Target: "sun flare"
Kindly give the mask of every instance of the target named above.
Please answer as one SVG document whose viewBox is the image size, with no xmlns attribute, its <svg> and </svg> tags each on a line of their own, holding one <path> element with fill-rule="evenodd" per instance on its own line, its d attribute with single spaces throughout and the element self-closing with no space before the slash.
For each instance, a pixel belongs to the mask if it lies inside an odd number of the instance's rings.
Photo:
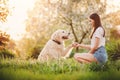
<svg viewBox="0 0 120 80">
<path fill-rule="evenodd" d="M 27 17 L 27 11 L 28 9 L 32 9 L 34 4 L 35 0 L 9 0 L 9 5 L 12 10 L 11 13 L 12 14 L 7 17 L 7 22 L 5 23 L 0 23 L 0 29 L 3 31 L 8 33 L 9 35 L 10 33 L 11 38 L 15 40 L 19 40 L 25 32 L 25 20 Z"/>
<path fill-rule="evenodd" d="M 10 33 L 11 38 L 15 40 L 17 40 L 21 39 L 21 38 L 26 31 L 25 30 L 25 20 L 27 17 L 27 11 L 28 9 L 32 9 L 36 0 L 9 0 L 9 4 L 10 8 L 13 8 L 11 12 L 11 16 L 10 14 L 7 18 L 7 22 L 5 23 L 0 23 L 0 30 L 1 30 L 8 33 L 9 35 Z M 120 4 L 120 0 L 107 0 L 107 6 L 108 4 L 107 9 L 107 13 L 111 13 L 109 12 L 114 11 L 120 9 L 120 5 L 118 4 Z M 116 7 L 112 8 L 109 6 L 114 5 L 118 7 Z M 51 1 L 55 1 L 57 0 L 53 0 Z M 103 1 L 105 0 L 101 0 Z"/>
</svg>

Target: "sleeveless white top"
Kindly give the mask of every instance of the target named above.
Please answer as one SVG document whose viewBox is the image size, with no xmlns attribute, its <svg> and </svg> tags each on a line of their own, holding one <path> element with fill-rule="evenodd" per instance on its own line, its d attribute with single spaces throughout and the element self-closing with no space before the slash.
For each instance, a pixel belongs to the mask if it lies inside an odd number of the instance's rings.
<svg viewBox="0 0 120 80">
<path fill-rule="evenodd" d="M 93 48 L 95 44 L 95 39 L 96 37 L 100 39 L 100 42 L 98 47 L 103 46 L 105 46 L 105 37 L 103 37 L 104 33 L 104 31 L 102 27 L 98 27 L 94 33 L 91 40 L 91 48 Z"/>
</svg>

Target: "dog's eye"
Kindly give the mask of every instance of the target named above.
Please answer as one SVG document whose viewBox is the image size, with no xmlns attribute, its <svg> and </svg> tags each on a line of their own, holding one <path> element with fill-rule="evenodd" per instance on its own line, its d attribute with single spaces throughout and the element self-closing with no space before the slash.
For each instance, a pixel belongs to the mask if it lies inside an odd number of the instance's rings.
<svg viewBox="0 0 120 80">
<path fill-rule="evenodd" d="M 61 32 L 64 33 L 64 31 Z"/>
</svg>

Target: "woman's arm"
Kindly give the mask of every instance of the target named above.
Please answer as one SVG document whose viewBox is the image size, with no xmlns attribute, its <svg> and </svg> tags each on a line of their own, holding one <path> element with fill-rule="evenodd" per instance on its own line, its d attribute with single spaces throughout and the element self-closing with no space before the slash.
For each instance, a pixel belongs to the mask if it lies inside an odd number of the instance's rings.
<svg viewBox="0 0 120 80">
<path fill-rule="evenodd" d="M 95 43 L 94 47 L 90 49 L 89 53 L 95 54 L 94 53 L 98 47 L 99 45 L 100 39 L 96 37 L 95 39 Z"/>
<path fill-rule="evenodd" d="M 90 45 L 80 44 L 78 44 L 78 47 L 80 47 L 90 50 L 91 49 Z"/>
</svg>

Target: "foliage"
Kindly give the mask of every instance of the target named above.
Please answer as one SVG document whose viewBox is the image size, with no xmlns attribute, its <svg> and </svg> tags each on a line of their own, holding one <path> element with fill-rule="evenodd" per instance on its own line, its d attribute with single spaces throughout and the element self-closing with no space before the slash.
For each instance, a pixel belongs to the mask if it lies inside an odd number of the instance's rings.
<svg viewBox="0 0 120 80">
<path fill-rule="evenodd" d="M 119 60 L 120 58 L 120 40 L 110 40 L 107 44 L 106 46 L 107 52 L 109 56 L 109 59 L 115 61 L 115 60 Z"/>
<path fill-rule="evenodd" d="M 36 46 L 41 45 L 39 46 L 44 47 L 45 43 L 50 39 L 50 37 L 55 30 L 60 29 L 64 29 L 69 31 L 72 33 L 73 33 L 71 37 L 71 41 L 75 41 L 81 43 L 88 43 L 91 41 L 87 38 L 89 38 L 89 35 L 91 28 L 89 24 L 88 18 L 91 13 L 96 12 L 99 14 L 103 23 L 102 24 L 104 28 L 105 26 L 106 31 L 106 35 L 108 35 L 107 37 L 109 37 L 109 29 L 108 28 L 110 25 L 111 24 L 108 18 L 107 16 L 106 18 L 106 9 L 107 3 L 106 5 L 106 0 L 105 0 L 101 2 L 101 0 L 65 0 L 55 0 L 57 1 L 49 0 L 36 0 L 36 2 L 33 8 L 33 9 L 28 11 L 28 17 L 26 20 L 26 29 L 27 33 L 24 36 L 22 40 L 18 42 L 18 46 L 17 46 L 20 51 L 20 55 L 21 54 L 24 56 L 29 56 L 34 55 L 34 51 L 36 47 Z"/>
<path fill-rule="evenodd" d="M 9 41 L 10 41 L 10 35 L 5 32 L 0 31 L 0 50 L 4 49 Z"/>
<path fill-rule="evenodd" d="M 2 49 L 4 50 L 0 50 L 0 59 L 13 58 L 16 56 L 10 51 L 6 49 Z"/>
<path fill-rule="evenodd" d="M 30 56 L 30 58 L 37 59 L 39 54 L 40 54 L 41 50 L 42 50 L 43 46 L 42 47 L 40 46 L 35 46 L 32 51 L 31 53 L 32 53 Z"/>
<path fill-rule="evenodd" d="M 50 4 L 49 6 L 48 1 L 44 0 L 37 0 L 33 9 L 34 10 L 28 11 L 28 19 L 26 19 L 26 29 L 27 33 L 26 33 L 21 41 L 19 41 L 20 47 L 18 44 L 18 47 L 20 51 L 21 54 L 25 53 L 24 54 L 26 55 L 23 55 L 30 58 L 31 57 L 36 58 L 38 54 L 44 46 L 45 44 L 50 38 L 53 32 L 57 29 L 56 26 L 57 25 L 54 25 L 56 22 L 54 18 L 53 18 L 55 14 L 54 8 L 53 10 L 52 8 L 54 7 L 50 7 Z M 38 49 L 39 47 L 40 45 L 40 49 Z M 21 49 L 25 48 L 24 49 L 24 50 Z"/>
<path fill-rule="evenodd" d="M 12 54 L 8 54 L 11 53 L 9 52 L 9 49 L 11 52 L 15 52 L 16 49 L 15 49 L 15 46 L 16 46 L 15 41 L 11 39 L 10 39 L 10 35 L 5 32 L 2 31 L 0 31 L 0 51 L 3 52 L 1 55 L 3 55 L 3 57 L 8 56 L 9 57 L 9 56 L 12 56 Z M 5 54 L 4 54 L 5 53 Z"/>
<path fill-rule="evenodd" d="M 114 67 L 112 68 L 116 68 L 119 72 L 120 70 L 120 60 L 116 60 L 118 61 L 111 61 L 113 67 L 114 64 Z"/>
<path fill-rule="evenodd" d="M 45 43 L 50 39 L 50 37 L 55 30 L 59 29 L 63 29 L 67 30 L 72 33 L 73 33 L 71 36 L 71 41 L 75 41 L 80 43 L 85 42 L 83 43 L 87 43 L 91 40 L 88 39 L 89 36 L 88 35 L 90 32 L 91 27 L 90 26 L 88 20 L 89 15 L 93 12 L 96 12 L 100 14 L 102 20 L 103 16 L 107 16 L 105 15 L 106 7 L 106 0 L 101 2 L 100 0 L 65 0 L 67 1 L 61 0 L 54 1 L 50 0 L 36 0 L 36 2 L 33 8 L 33 9 L 28 11 L 28 17 L 26 20 L 26 29 L 27 33 L 24 36 L 22 40 L 18 42 L 17 48 L 19 49 L 21 55 L 24 56 L 28 56 L 30 57 L 32 55 L 37 56 L 33 53 L 38 53 L 36 49 L 36 46 L 41 46 L 41 48 L 44 47 Z M 107 24 L 110 22 L 105 20 L 107 19 L 105 17 L 104 20 L 103 26 L 106 27 L 106 23 Z M 108 28 L 107 30 L 109 30 Z"/>
<path fill-rule="evenodd" d="M 8 0 L 0 0 L 0 20 L 1 22 L 5 22 L 7 17 L 9 13 Z"/>
<path fill-rule="evenodd" d="M 106 17 L 106 19 L 109 23 L 110 24 L 112 25 L 108 27 L 113 27 L 114 28 L 119 25 L 120 25 L 120 18 L 118 17 L 120 13 L 120 10 L 107 14 L 108 15 L 104 16 L 104 20 Z M 111 5 L 112 7 L 114 6 L 112 5 Z"/>
<path fill-rule="evenodd" d="M 109 71 L 110 70 L 110 66 L 108 65 L 112 65 L 108 62 L 104 64 L 98 64 L 94 63 L 90 64 L 89 68 L 91 72 L 92 71 Z"/>
<path fill-rule="evenodd" d="M 87 19 L 88 19 L 90 14 L 94 12 L 96 12 L 100 14 L 100 15 L 104 15 L 106 8 L 106 1 L 102 2 L 99 0 L 73 0 L 75 1 L 71 0 L 67 0 L 66 3 L 62 0 L 60 0 L 61 2 L 56 3 L 59 4 L 58 7 L 58 18 L 61 22 L 61 23 L 66 25 L 69 26 L 71 31 L 72 31 L 74 38 L 75 41 L 81 43 L 82 43 L 84 38 L 85 39 L 87 40 L 88 38 L 87 34 L 89 33 L 91 28 L 89 27 L 90 25 Z"/>
<path fill-rule="evenodd" d="M 110 33 L 110 39 L 120 39 L 120 34 L 118 32 L 117 28 L 113 28 L 115 27 L 111 28 Z"/>
</svg>

